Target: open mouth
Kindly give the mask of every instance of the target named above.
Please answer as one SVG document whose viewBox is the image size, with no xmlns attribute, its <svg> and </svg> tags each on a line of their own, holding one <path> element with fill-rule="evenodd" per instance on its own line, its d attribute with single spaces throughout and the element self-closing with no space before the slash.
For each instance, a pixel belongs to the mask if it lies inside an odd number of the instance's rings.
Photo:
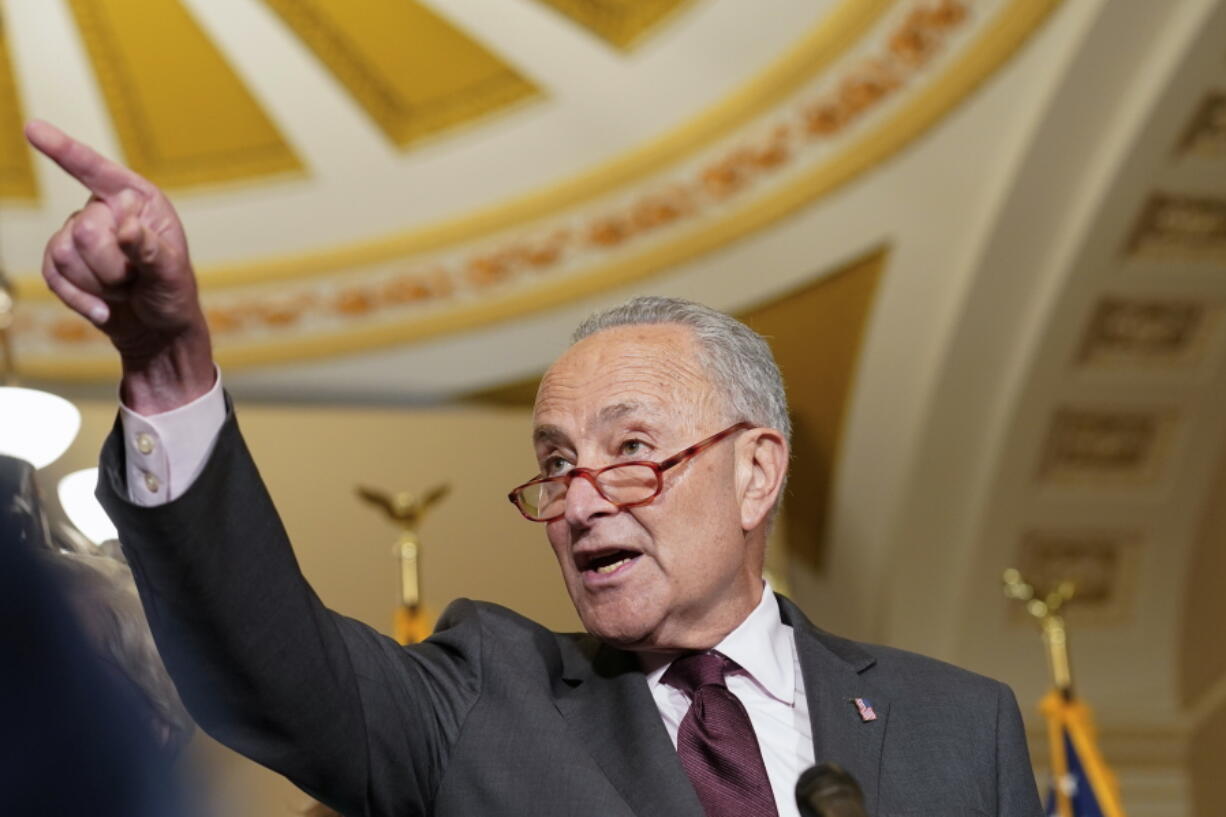
<svg viewBox="0 0 1226 817">
<path fill-rule="evenodd" d="M 625 549 L 612 550 L 586 554 L 577 554 L 576 558 L 577 564 L 581 572 L 589 572 L 601 575 L 610 575 L 641 556 L 641 552 Z"/>
</svg>

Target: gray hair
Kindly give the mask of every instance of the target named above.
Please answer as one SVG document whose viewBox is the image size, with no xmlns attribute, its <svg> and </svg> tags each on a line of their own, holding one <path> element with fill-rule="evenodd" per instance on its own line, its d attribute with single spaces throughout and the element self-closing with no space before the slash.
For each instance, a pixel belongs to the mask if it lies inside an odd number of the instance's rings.
<svg viewBox="0 0 1226 817">
<path fill-rule="evenodd" d="M 713 382 L 723 394 L 730 421 L 744 420 L 777 430 L 791 444 L 791 424 L 782 377 L 769 346 L 762 336 L 735 318 L 703 305 L 679 298 L 643 295 L 611 309 L 592 314 L 579 325 L 572 336 L 572 343 L 612 327 L 652 324 L 674 324 L 689 327 L 698 341 L 702 363 Z"/>
</svg>

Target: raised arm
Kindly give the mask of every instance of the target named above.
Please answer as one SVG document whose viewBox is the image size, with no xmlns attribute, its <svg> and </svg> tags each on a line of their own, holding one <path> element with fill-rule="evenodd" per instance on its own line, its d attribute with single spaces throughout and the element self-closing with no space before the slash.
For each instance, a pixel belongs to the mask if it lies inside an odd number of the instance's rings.
<svg viewBox="0 0 1226 817">
<path fill-rule="evenodd" d="M 155 414 L 175 409 L 208 392 L 215 378 L 209 333 L 198 298 L 197 287 L 181 222 L 167 198 L 157 187 L 134 172 L 111 161 L 46 122 L 33 121 L 25 130 L 30 143 L 83 185 L 91 194 L 82 209 L 74 213 L 47 243 L 41 271 L 49 288 L 69 307 L 95 324 L 109 337 L 121 357 L 123 376 L 120 392 L 126 405 L 140 414 Z"/>
<path fill-rule="evenodd" d="M 112 434 L 104 449 L 98 496 L 116 523 L 160 651 L 185 703 L 203 728 L 234 749 L 282 773 L 313 794 L 351 814 L 425 814 L 464 714 L 476 696 L 480 637 L 474 621 L 408 650 L 360 623 L 327 610 L 301 574 L 284 529 L 230 413 L 199 476 L 181 495 L 160 503 L 133 502 L 125 458 L 137 456 L 119 434 Z M 48 285 L 68 307 L 90 320 L 110 338 L 123 362 L 123 403 L 142 415 L 157 415 L 185 406 L 214 386 L 215 367 L 182 225 L 168 200 L 153 184 L 45 123 L 34 122 L 25 130 L 31 143 L 88 189 L 91 197 L 48 242 L 42 271 Z"/>
</svg>

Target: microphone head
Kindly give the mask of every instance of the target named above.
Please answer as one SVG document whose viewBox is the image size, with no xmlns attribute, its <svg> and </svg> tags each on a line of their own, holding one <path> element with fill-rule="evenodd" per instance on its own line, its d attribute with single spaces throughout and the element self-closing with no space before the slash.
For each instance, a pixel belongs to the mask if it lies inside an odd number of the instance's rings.
<svg viewBox="0 0 1226 817">
<path fill-rule="evenodd" d="M 808 769 L 800 775 L 796 788 L 796 798 L 802 817 L 866 817 L 862 791 L 853 776 L 837 764 L 823 763 Z"/>
</svg>

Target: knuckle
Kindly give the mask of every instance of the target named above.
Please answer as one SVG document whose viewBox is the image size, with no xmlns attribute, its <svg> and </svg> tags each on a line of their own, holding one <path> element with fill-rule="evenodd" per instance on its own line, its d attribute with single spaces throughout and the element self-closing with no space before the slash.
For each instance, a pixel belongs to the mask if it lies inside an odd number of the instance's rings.
<svg viewBox="0 0 1226 817">
<path fill-rule="evenodd" d="M 72 225 L 72 236 L 75 243 L 79 245 L 91 245 L 97 242 L 102 235 L 102 231 L 97 223 L 93 220 L 88 218 L 83 217 L 75 220 Z"/>
<path fill-rule="evenodd" d="M 57 266 L 62 268 L 73 264 L 79 259 L 79 255 L 72 244 L 61 240 L 54 240 L 49 247 L 48 253 L 52 262 Z"/>
<path fill-rule="evenodd" d="M 114 198 L 113 204 L 121 212 L 127 214 L 135 214 L 139 213 L 143 206 L 149 195 L 139 189 L 135 189 L 129 188 L 122 191 Z"/>
</svg>

